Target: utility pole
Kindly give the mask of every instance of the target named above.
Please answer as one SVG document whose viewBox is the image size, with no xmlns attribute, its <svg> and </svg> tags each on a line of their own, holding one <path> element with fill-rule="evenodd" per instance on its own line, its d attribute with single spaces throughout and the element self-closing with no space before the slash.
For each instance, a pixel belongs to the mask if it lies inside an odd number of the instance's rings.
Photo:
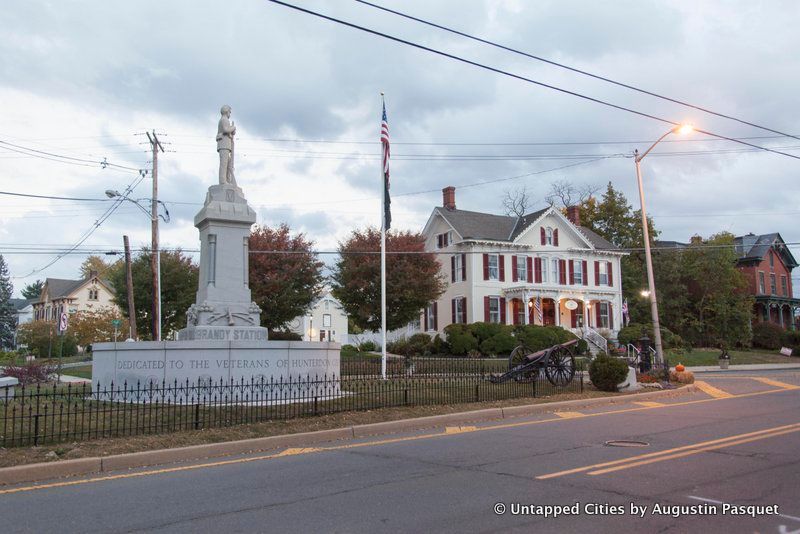
<svg viewBox="0 0 800 534">
<path fill-rule="evenodd" d="M 129 337 L 135 340 L 137 339 L 137 333 L 134 298 L 132 275 L 131 253 L 130 250 L 129 239 L 127 235 L 123 235 L 125 258 L 126 270 L 126 278 L 128 305 L 129 321 L 130 328 Z"/>
<path fill-rule="evenodd" d="M 151 263 L 153 294 L 152 311 L 152 323 L 153 341 L 161 341 L 161 301 L 160 278 L 160 254 L 159 249 L 158 206 L 157 193 L 158 195 L 158 150 L 164 151 L 162 146 L 156 135 L 155 130 L 146 133 L 150 142 L 152 150 L 152 189 L 151 222 L 152 243 L 151 250 Z"/>
</svg>

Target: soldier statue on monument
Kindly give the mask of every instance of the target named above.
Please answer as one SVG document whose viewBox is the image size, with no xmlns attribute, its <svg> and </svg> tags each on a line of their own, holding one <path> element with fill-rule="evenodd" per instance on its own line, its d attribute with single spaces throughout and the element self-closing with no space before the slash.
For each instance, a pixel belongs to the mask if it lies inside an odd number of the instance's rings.
<svg viewBox="0 0 800 534">
<path fill-rule="evenodd" d="M 236 185 L 234 174 L 234 136 L 236 132 L 236 128 L 234 124 L 230 119 L 231 113 L 231 107 L 228 105 L 223 105 L 220 111 L 221 115 L 218 125 L 218 130 L 216 138 L 218 151 L 220 160 L 219 173 L 219 184 L 223 185 L 227 184 Z"/>
</svg>

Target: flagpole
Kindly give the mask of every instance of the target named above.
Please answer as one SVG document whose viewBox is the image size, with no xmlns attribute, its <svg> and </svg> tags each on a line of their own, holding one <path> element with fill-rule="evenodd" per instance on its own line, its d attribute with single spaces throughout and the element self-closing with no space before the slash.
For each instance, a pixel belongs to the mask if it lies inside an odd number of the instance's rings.
<svg viewBox="0 0 800 534">
<path fill-rule="evenodd" d="M 381 159 L 381 181 L 383 193 L 382 195 L 381 224 L 381 340 L 382 353 L 381 362 L 381 373 L 382 379 L 386 379 L 387 364 L 386 315 L 386 194 L 385 190 L 386 186 L 386 180 L 384 164 Z M 384 92 L 381 93 L 383 108 L 385 110 Z"/>
</svg>

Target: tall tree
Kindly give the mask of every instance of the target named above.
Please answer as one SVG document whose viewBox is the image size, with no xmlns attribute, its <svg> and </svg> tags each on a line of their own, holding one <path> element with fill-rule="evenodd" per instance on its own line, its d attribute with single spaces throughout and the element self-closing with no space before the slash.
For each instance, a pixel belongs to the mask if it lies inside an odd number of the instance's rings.
<svg viewBox="0 0 800 534">
<path fill-rule="evenodd" d="M 509 189 L 505 191 L 502 204 L 505 214 L 509 216 L 513 216 L 522 217 L 532 205 L 532 199 L 526 187 L 522 187 L 513 190 Z"/>
<path fill-rule="evenodd" d="M 272 330 L 279 329 L 295 317 L 305 314 L 320 291 L 324 280 L 322 273 L 323 264 L 312 250 L 313 242 L 306 239 L 303 233 L 292 235 L 287 224 L 282 224 L 277 228 L 257 227 L 253 230 L 249 239 L 250 256 L 249 261 L 250 286 L 254 300 L 262 309 L 261 319 L 262 325 Z"/>
<path fill-rule="evenodd" d="M 567 180 L 559 180 L 552 183 L 550 191 L 544 199 L 549 205 L 554 206 L 558 205 L 564 208 L 576 205 L 580 205 L 592 199 L 599 190 L 598 186 L 591 184 L 575 184 Z"/>
<path fill-rule="evenodd" d="M 434 254 L 424 252 L 424 237 L 420 233 L 402 232 L 389 232 L 387 236 L 386 284 L 387 288 L 387 329 L 396 329 L 419 317 L 420 310 L 442 294 L 447 285 Z M 339 246 L 340 257 L 335 266 L 332 277 L 334 295 L 342 304 L 355 325 L 366 330 L 379 330 L 381 325 L 380 306 L 381 302 L 380 263 L 380 229 L 368 228 L 362 231 L 355 230 L 347 240 Z"/>
<path fill-rule="evenodd" d="M 195 300 L 199 275 L 198 267 L 181 250 L 167 251 L 161 250 L 161 260 L 162 332 L 165 339 L 173 332 L 186 326 L 186 311 Z M 134 290 L 134 299 L 136 307 L 136 322 L 138 333 L 141 337 L 152 337 L 151 313 L 153 298 L 151 269 L 150 264 L 151 252 L 144 248 L 133 260 L 131 266 Z M 128 304 L 125 269 L 111 269 L 109 279 L 115 291 L 115 302 L 127 316 Z"/>
<path fill-rule="evenodd" d="M 647 283 L 644 253 L 642 249 L 644 245 L 641 218 L 641 210 L 634 210 L 623 193 L 615 189 L 610 181 L 600 199 L 590 198 L 581 203 L 581 224 L 597 233 L 618 247 L 631 250 L 630 254 L 621 259 L 623 297 L 628 299 L 631 322 L 646 322 L 650 316 L 650 308 L 649 301 L 641 296 L 641 291 L 647 288 Z M 653 224 L 652 219 L 648 218 L 648 227 L 651 243 L 657 238 L 658 233 Z M 654 266 L 654 271 L 658 272 L 658 267 Z"/>
<path fill-rule="evenodd" d="M 26 285 L 21 291 L 23 298 L 28 299 L 37 299 L 40 297 L 44 284 L 43 280 L 36 280 L 36 281 Z"/>
<path fill-rule="evenodd" d="M 16 327 L 16 317 L 14 308 L 10 301 L 13 293 L 13 286 L 11 282 L 7 265 L 2 255 L 0 255 L 0 349 L 8 349 L 13 348 L 14 335 Z"/>
<path fill-rule="evenodd" d="M 100 277 L 109 279 L 112 275 L 112 271 L 122 269 L 125 263 L 121 260 L 111 261 L 106 261 L 103 257 L 96 255 L 89 255 L 83 262 L 80 267 L 80 275 L 82 279 L 87 279 L 94 270 Z"/>
<path fill-rule="evenodd" d="M 736 255 L 734 247 L 734 235 L 723 231 L 705 240 L 696 237 L 683 253 L 683 273 L 686 283 L 689 304 L 681 334 L 695 344 L 708 346 L 748 344 L 751 338 L 750 323 L 753 306 L 753 298 L 748 294 L 746 278 L 736 267 Z"/>
</svg>

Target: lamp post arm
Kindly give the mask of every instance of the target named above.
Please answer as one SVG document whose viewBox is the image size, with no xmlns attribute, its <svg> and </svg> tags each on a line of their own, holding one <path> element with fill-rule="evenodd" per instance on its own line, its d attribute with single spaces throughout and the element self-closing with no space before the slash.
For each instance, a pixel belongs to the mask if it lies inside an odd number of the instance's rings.
<svg viewBox="0 0 800 534">
<path fill-rule="evenodd" d="M 676 128 L 672 128 L 664 134 L 648 148 L 645 152 L 640 155 L 635 156 L 637 163 L 644 159 L 651 150 L 666 137 L 672 133 L 676 130 Z"/>
</svg>

